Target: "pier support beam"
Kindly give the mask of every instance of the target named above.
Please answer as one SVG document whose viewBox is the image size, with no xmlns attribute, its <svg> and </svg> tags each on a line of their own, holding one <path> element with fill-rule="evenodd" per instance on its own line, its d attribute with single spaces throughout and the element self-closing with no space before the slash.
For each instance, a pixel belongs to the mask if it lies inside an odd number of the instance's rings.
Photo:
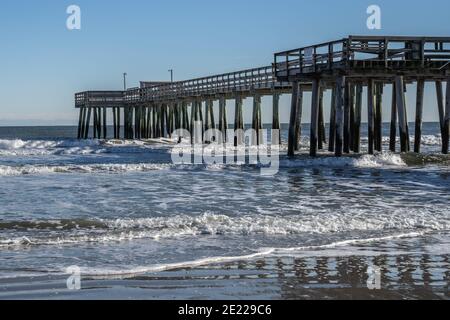
<svg viewBox="0 0 450 320">
<path fill-rule="evenodd" d="M 257 145 L 259 146 L 262 142 L 262 124 L 261 103 L 261 96 L 257 94 L 256 93 L 253 97 L 253 119 L 252 123 L 253 123 L 252 127 L 254 131 L 254 135 L 252 143 L 253 145 Z"/>
<path fill-rule="evenodd" d="M 147 109 L 147 138 L 149 138 L 149 139 L 153 138 L 153 121 L 152 117 L 153 113 L 152 111 L 152 107 L 150 104 Z"/>
<path fill-rule="evenodd" d="M 335 140 L 336 132 L 336 85 L 333 86 L 331 97 L 330 118 L 329 145 L 329 149 L 327 149 L 331 152 L 335 152 Z"/>
<path fill-rule="evenodd" d="M 376 86 L 376 104 L 374 120 L 375 126 L 374 130 L 375 134 L 374 140 L 375 144 L 375 150 L 379 152 L 382 152 L 382 139 L 383 133 L 382 116 L 383 96 L 384 84 L 382 83 L 377 83 Z"/>
<path fill-rule="evenodd" d="M 343 153 L 343 135 L 344 127 L 343 129 L 344 121 L 344 111 L 346 80 L 345 76 L 339 76 L 336 81 L 336 97 L 335 102 L 336 122 L 335 145 L 335 156 L 341 157 Z"/>
<path fill-rule="evenodd" d="M 196 103 L 198 103 L 198 109 L 197 107 L 198 116 L 198 120 L 201 124 L 201 134 L 202 136 L 201 138 L 203 141 L 204 131 L 205 133 L 204 126 L 203 108 L 203 104 L 201 100 L 200 100 Z"/>
<path fill-rule="evenodd" d="M 165 104 L 161 104 L 159 108 L 160 108 L 160 117 L 159 115 L 160 121 L 160 138 L 166 138 L 167 136 L 166 116 L 166 108 Z"/>
<path fill-rule="evenodd" d="M 449 148 L 450 128 L 450 78 L 447 79 L 446 88 L 446 102 L 444 122 L 444 128 L 442 137 L 442 141 L 443 151 L 442 149 L 443 154 L 448 154 L 449 152 Z"/>
<path fill-rule="evenodd" d="M 226 97 L 222 96 L 224 97 L 220 97 L 219 102 L 219 130 L 222 134 L 222 143 L 226 143 L 227 141 L 227 132 L 226 132 L 228 128 L 227 116 L 226 107 Z"/>
<path fill-rule="evenodd" d="M 79 108 L 79 115 L 78 128 L 77 139 L 81 139 L 83 118 L 83 109 L 85 108 Z"/>
<path fill-rule="evenodd" d="M 92 108 L 89 107 L 87 112 L 87 116 L 85 124 L 84 137 L 84 139 L 88 139 L 89 135 L 90 120 L 91 118 Z"/>
<path fill-rule="evenodd" d="M 117 113 L 116 109 L 118 108 L 113 107 L 112 109 L 113 125 L 113 139 L 119 139 L 117 133 Z"/>
<path fill-rule="evenodd" d="M 417 87 L 416 108 L 416 112 L 415 133 L 415 137 L 414 152 L 416 153 L 420 153 L 421 147 L 422 130 L 423 116 L 424 89 L 425 83 L 424 79 L 419 79 L 417 82 Z"/>
<path fill-rule="evenodd" d="M 105 106 L 102 111 L 103 113 L 103 139 L 107 140 L 107 109 Z"/>
<path fill-rule="evenodd" d="M 238 145 L 242 145 L 244 142 L 244 138 L 243 133 L 244 129 L 243 114 L 243 100 L 242 98 L 239 94 L 235 99 L 235 123 L 234 127 L 235 131 L 234 146 L 237 147 Z"/>
<path fill-rule="evenodd" d="M 81 138 L 79 139 L 86 139 L 85 137 L 86 125 L 87 113 L 87 109 L 85 106 L 83 109 L 82 123 L 81 128 Z"/>
<path fill-rule="evenodd" d="M 397 76 L 395 80 L 396 82 L 396 94 L 397 106 L 399 126 L 400 132 L 401 152 L 409 152 L 409 136 L 407 120 L 406 109 L 406 104 L 405 89 L 404 80 L 403 76 Z"/>
<path fill-rule="evenodd" d="M 190 132 L 190 127 L 188 109 L 188 103 L 185 101 L 183 101 L 182 104 L 182 124 L 182 128 Z"/>
<path fill-rule="evenodd" d="M 299 89 L 297 107 L 295 129 L 295 151 L 299 151 L 301 146 L 302 126 L 303 107 L 303 103 L 304 93 L 301 85 L 299 83 Z"/>
<path fill-rule="evenodd" d="M 351 89 L 352 87 L 349 81 L 347 81 L 345 86 L 344 103 L 344 127 L 343 140 L 344 138 L 343 145 L 343 152 L 347 154 L 351 153 L 350 152 L 350 141 L 351 129 L 350 131 L 351 123 L 351 107 L 352 109 L 351 102 L 352 104 L 351 97 L 352 96 Z"/>
<path fill-rule="evenodd" d="M 375 84 L 373 79 L 369 79 L 367 91 L 368 101 L 368 153 L 370 154 L 374 154 L 374 139 L 375 109 L 375 91 L 374 93 L 375 88 Z"/>
<path fill-rule="evenodd" d="M 191 140 L 191 144 L 194 144 L 194 137 L 195 123 L 196 103 L 194 100 L 191 104 L 191 109 L 190 118 L 189 123 L 190 121 L 190 130 Z"/>
<path fill-rule="evenodd" d="M 101 139 L 102 135 L 102 110 L 101 108 L 97 108 L 97 135 L 98 139 Z"/>
<path fill-rule="evenodd" d="M 437 102 L 439 119 L 441 134 L 442 137 L 444 134 L 444 120 L 445 116 L 444 105 L 443 86 L 441 81 L 437 81 L 435 82 L 436 88 Z"/>
<path fill-rule="evenodd" d="M 211 116 L 210 114 L 211 108 L 210 104 L 212 104 L 212 101 L 209 99 L 207 99 L 205 103 L 205 109 L 204 116 L 205 114 L 204 125 L 204 130 L 207 131 L 211 129 L 212 128 L 211 121 Z"/>
<path fill-rule="evenodd" d="M 279 141 L 274 141 L 274 139 L 272 138 L 272 144 L 277 144 L 281 145 L 281 130 L 279 112 L 279 106 L 280 94 L 278 93 L 274 93 L 272 97 L 272 125 L 272 136 L 273 138 L 274 136 L 274 131 L 278 130 L 278 133 Z"/>
<path fill-rule="evenodd" d="M 318 148 L 319 150 L 323 150 L 323 144 L 326 143 L 326 133 L 325 129 L 324 112 L 323 100 L 324 94 L 324 90 L 321 86 L 319 93 L 319 111 L 318 128 Z"/>
<path fill-rule="evenodd" d="M 355 109 L 354 114 L 353 137 L 353 151 L 356 153 L 360 153 L 360 144 L 362 113 L 362 102 L 363 86 L 360 82 L 356 85 L 355 92 Z"/>
<path fill-rule="evenodd" d="M 350 151 L 354 151 L 355 141 L 354 143 L 355 131 L 355 87 L 357 87 L 353 84 L 351 84 L 350 87 L 350 123 L 349 128 L 350 126 L 349 141 L 349 147 Z"/>
<path fill-rule="evenodd" d="M 395 81 L 392 86 L 392 100 L 391 115 L 390 136 L 390 151 L 395 153 L 396 152 L 396 148 L 397 128 L 397 98 L 396 86 Z"/>
<path fill-rule="evenodd" d="M 97 108 L 93 108 L 93 138 L 95 139 L 97 138 L 98 128 L 98 115 Z"/>
<path fill-rule="evenodd" d="M 297 82 L 293 82 L 292 85 L 291 111 L 290 114 L 289 133 L 288 136 L 288 156 L 292 158 L 295 154 L 295 145 L 297 144 L 296 137 L 296 127 L 298 106 L 299 87 L 299 83 Z"/>
<path fill-rule="evenodd" d="M 317 157 L 318 138 L 319 138 L 318 132 L 319 128 L 319 118 L 320 110 L 319 112 L 321 84 L 319 79 L 314 79 L 312 83 L 312 89 L 311 112 L 311 122 L 310 145 L 310 157 Z"/>
<path fill-rule="evenodd" d="M 158 118 L 157 108 L 157 104 L 153 103 L 152 104 L 150 108 L 151 120 L 151 124 L 150 137 L 154 139 L 155 138 L 157 138 L 158 127 L 157 116 Z"/>
</svg>

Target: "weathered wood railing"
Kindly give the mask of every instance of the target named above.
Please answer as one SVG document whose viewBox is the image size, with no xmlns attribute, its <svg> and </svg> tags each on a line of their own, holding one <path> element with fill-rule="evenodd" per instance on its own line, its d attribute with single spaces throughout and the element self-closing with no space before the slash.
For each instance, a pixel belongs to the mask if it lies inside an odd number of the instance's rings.
<svg viewBox="0 0 450 320">
<path fill-rule="evenodd" d="M 350 36 L 350 37 L 335 41 L 312 46 L 276 53 L 274 63 L 275 69 L 275 76 L 282 81 L 287 81 L 290 77 L 305 74 L 319 73 L 344 68 L 354 67 L 388 68 L 392 66 L 398 66 L 415 68 L 419 67 L 440 69 L 450 62 L 450 38 L 446 37 L 390 37 Z"/>
</svg>

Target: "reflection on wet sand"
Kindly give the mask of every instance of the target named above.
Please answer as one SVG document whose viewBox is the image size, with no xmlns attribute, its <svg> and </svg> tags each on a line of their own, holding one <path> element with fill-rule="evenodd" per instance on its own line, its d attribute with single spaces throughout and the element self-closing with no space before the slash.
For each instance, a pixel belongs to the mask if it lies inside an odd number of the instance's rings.
<svg viewBox="0 0 450 320">
<path fill-rule="evenodd" d="M 254 299 L 381 299 L 449 299 L 449 281 L 450 267 L 448 255 L 417 254 L 392 256 L 387 255 L 371 256 L 321 257 L 292 257 L 268 258 L 252 261 L 240 261 L 233 263 L 206 266 L 193 269 L 182 269 L 125 278 L 82 279 L 82 291 L 70 291 L 65 288 L 65 277 L 49 277 L 9 280 L 0 280 L 0 299 L 32 299 L 38 297 L 61 299 L 115 299 L 115 294 L 119 297 L 127 296 L 131 299 Z M 369 290 L 367 284 L 369 278 L 368 269 L 373 266 L 380 268 L 381 290 Z"/>
</svg>

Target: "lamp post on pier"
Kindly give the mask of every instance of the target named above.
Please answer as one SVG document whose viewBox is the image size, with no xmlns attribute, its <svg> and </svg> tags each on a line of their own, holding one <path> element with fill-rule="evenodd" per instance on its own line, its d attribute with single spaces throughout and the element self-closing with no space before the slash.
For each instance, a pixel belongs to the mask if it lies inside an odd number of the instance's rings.
<svg viewBox="0 0 450 320">
<path fill-rule="evenodd" d="M 127 86 L 126 81 L 127 73 L 123 73 L 123 77 L 124 91 L 128 90 L 127 89 Z"/>
</svg>

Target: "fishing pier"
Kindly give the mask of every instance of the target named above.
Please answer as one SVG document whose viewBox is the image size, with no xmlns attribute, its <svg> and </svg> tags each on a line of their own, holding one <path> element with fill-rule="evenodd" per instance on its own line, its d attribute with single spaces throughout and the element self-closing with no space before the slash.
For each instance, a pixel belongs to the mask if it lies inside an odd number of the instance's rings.
<svg viewBox="0 0 450 320">
<path fill-rule="evenodd" d="M 420 154 L 425 83 L 432 82 L 436 89 L 437 103 L 442 139 L 442 153 L 448 154 L 450 126 L 450 37 L 350 36 L 339 40 L 287 51 L 275 53 L 273 64 L 269 66 L 190 80 L 173 82 L 141 82 L 140 87 L 122 91 L 88 91 L 75 94 L 75 105 L 79 110 L 78 139 L 107 138 L 107 110 L 112 111 L 114 138 L 131 139 L 142 139 L 170 137 L 175 130 L 184 129 L 193 135 L 195 123 L 201 123 L 202 130 L 217 129 L 222 133 L 229 129 L 227 113 L 227 102 L 233 99 L 235 108 L 234 131 L 244 130 L 243 100 L 250 97 L 253 101 L 252 128 L 255 132 L 253 144 L 261 144 L 260 133 L 262 129 L 261 97 L 271 95 L 273 104 L 272 129 L 280 130 L 280 95 L 291 94 L 290 118 L 288 140 L 288 156 L 294 156 L 299 147 L 305 92 L 311 92 L 310 155 L 314 157 L 327 141 L 329 151 L 338 156 L 351 153 L 360 153 L 363 98 L 367 99 L 368 153 L 382 152 L 382 131 L 383 91 L 387 85 L 392 87 L 390 137 L 390 151 L 410 152 L 412 143 L 415 152 Z M 415 141 L 411 143 L 407 109 L 406 92 L 407 84 L 417 83 L 415 125 Z M 331 92 L 329 132 L 326 131 L 326 120 L 324 116 L 324 94 L 327 90 Z M 215 101 L 220 105 L 217 124 L 212 106 Z M 234 145 L 242 143 L 242 139 L 234 138 Z M 400 150 L 396 144 L 398 135 L 400 139 Z M 91 120 L 93 129 L 90 135 Z M 226 142 L 225 134 L 222 140 Z"/>
</svg>

